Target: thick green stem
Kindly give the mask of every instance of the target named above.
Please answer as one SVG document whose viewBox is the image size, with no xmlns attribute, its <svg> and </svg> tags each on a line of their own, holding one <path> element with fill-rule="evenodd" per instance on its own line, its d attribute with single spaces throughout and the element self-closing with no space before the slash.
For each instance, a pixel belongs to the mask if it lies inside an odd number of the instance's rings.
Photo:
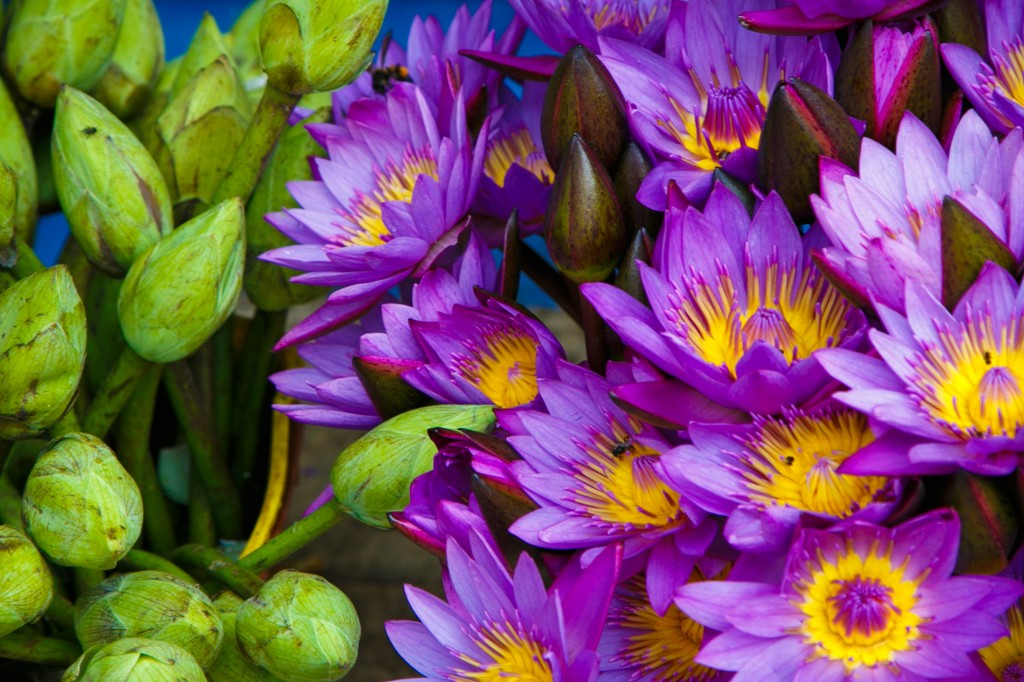
<svg viewBox="0 0 1024 682">
<path fill-rule="evenodd" d="M 229 470 L 222 457 L 213 423 L 208 413 L 203 409 L 194 378 L 186 360 L 169 364 L 164 374 L 164 379 L 172 405 L 191 451 L 193 468 L 198 474 L 210 500 L 214 502 L 211 509 L 220 538 L 237 539 L 242 537 L 242 513 L 240 500 Z"/>
<path fill-rule="evenodd" d="M 78 643 L 62 639 L 42 637 L 14 632 L 0 639 L 0 659 L 8 659 L 46 665 L 65 667 L 70 666 L 82 654 L 82 650 Z"/>
<path fill-rule="evenodd" d="M 24 532 L 24 528 L 21 519 L 21 497 L 19 492 L 12 482 L 9 476 L 5 473 L 0 472 L 0 522 L 13 527 L 19 531 Z"/>
<path fill-rule="evenodd" d="M 117 571 L 132 571 L 155 570 L 171 574 L 191 584 L 197 584 L 195 579 L 187 572 L 170 560 L 156 554 L 142 550 L 132 549 L 118 562 Z"/>
<path fill-rule="evenodd" d="M 159 483 L 150 448 L 150 437 L 155 403 L 163 366 L 153 365 L 146 372 L 119 416 L 115 429 L 118 458 L 139 487 L 143 502 L 143 523 L 148 546 L 159 554 L 168 555 L 178 546 L 168 504 Z"/>
<path fill-rule="evenodd" d="M 3 473 L 5 469 L 7 461 L 14 446 L 14 442 L 9 440 L 0 439 L 0 473 Z"/>
<path fill-rule="evenodd" d="M 231 437 L 233 394 L 232 396 L 234 354 L 232 344 L 234 329 L 234 318 L 230 317 L 212 338 L 214 367 L 213 392 L 215 427 L 221 449 L 226 456 L 232 446 Z"/>
<path fill-rule="evenodd" d="M 207 546 L 215 545 L 218 540 L 210 502 L 205 489 L 195 468 L 193 467 L 190 478 L 188 509 L 188 538 L 190 542 Z"/>
<path fill-rule="evenodd" d="M 582 327 L 583 322 L 578 299 L 573 290 L 568 286 L 564 277 L 539 254 L 524 242 L 520 242 L 519 249 L 519 260 L 521 269 L 551 297 L 568 315 Z"/>
<path fill-rule="evenodd" d="M 82 420 L 82 430 L 99 438 L 104 438 L 124 406 L 152 363 L 142 358 L 126 344 L 113 367 L 94 396 Z"/>
<path fill-rule="evenodd" d="M 260 415 L 264 404 L 274 345 L 284 332 L 286 312 L 267 312 L 258 310 L 248 330 L 239 366 L 246 369 L 239 378 L 234 402 L 233 423 L 235 428 L 234 443 L 234 459 L 231 465 L 234 479 L 239 488 L 243 488 L 251 479 L 258 449 L 260 429 L 254 427 L 260 424 Z"/>
<path fill-rule="evenodd" d="M 74 627 L 74 604 L 64 596 L 55 594 L 45 614 L 46 619 L 57 627 L 60 631 L 73 631 Z"/>
<path fill-rule="evenodd" d="M 105 574 L 103 570 L 96 569 L 80 568 L 77 567 L 72 569 L 74 587 L 76 595 L 80 595 L 94 587 L 100 583 L 105 579 Z"/>
<path fill-rule="evenodd" d="M 74 409 L 69 409 L 65 415 L 48 429 L 48 438 L 53 439 L 72 433 L 81 432 L 82 428 Z"/>
<path fill-rule="evenodd" d="M 266 161 L 286 125 L 290 115 L 301 96 L 282 93 L 268 84 L 264 91 L 253 117 L 226 175 L 216 191 L 211 202 L 211 206 L 234 196 L 242 197 L 243 203 L 247 202 L 262 172 Z"/>
<path fill-rule="evenodd" d="M 197 570 L 205 575 L 195 577 L 213 577 L 245 600 L 255 594 L 263 584 L 263 580 L 255 573 L 239 565 L 222 552 L 212 548 L 193 544 L 180 547 L 174 552 L 173 557 L 180 565 Z"/>
<path fill-rule="evenodd" d="M 42 263 L 36 255 L 33 249 L 20 237 L 16 237 L 14 242 L 17 254 L 16 261 L 10 269 L 11 274 L 18 280 L 45 269 Z"/>
<path fill-rule="evenodd" d="M 262 546 L 240 559 L 239 565 L 254 572 L 261 572 L 275 565 L 303 547 L 337 524 L 345 514 L 342 504 L 332 497 L 329 501 L 311 514 L 297 521 Z"/>
<path fill-rule="evenodd" d="M 593 306 L 585 297 L 580 296 L 580 305 L 588 364 L 591 370 L 603 375 L 609 358 L 609 347 L 608 328 L 605 322 Z"/>
</svg>

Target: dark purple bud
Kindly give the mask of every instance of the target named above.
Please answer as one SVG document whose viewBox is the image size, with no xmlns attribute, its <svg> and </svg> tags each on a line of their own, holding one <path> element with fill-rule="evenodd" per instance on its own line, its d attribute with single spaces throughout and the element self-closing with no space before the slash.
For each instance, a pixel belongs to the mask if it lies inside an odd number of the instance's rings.
<svg viewBox="0 0 1024 682">
<path fill-rule="evenodd" d="M 615 285 L 642 303 L 647 305 L 647 297 L 640 276 L 638 261 L 649 265 L 651 261 L 652 246 L 650 238 L 646 230 L 640 229 L 635 234 L 628 250 L 620 265 L 615 280 Z"/>
<path fill-rule="evenodd" d="M 656 236 L 663 222 L 663 215 L 648 208 L 639 202 L 636 197 L 643 179 L 653 170 L 653 165 L 646 155 L 634 141 L 630 141 L 616 167 L 614 177 L 614 185 L 627 229 L 631 234 L 643 229 Z"/>
<path fill-rule="evenodd" d="M 1005 243 L 1001 240 L 981 221 L 956 200 L 948 196 L 943 199 L 941 236 L 942 246 L 943 304 L 952 310 L 961 297 L 976 280 L 985 262 L 991 261 L 1011 272 L 1015 272 L 1017 265 L 1016 259 Z"/>
</svg>

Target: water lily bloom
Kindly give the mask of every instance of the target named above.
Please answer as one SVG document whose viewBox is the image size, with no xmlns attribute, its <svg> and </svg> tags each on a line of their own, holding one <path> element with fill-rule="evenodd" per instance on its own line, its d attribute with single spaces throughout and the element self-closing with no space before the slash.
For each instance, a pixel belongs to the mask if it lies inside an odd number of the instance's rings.
<svg viewBox="0 0 1024 682">
<path fill-rule="evenodd" d="M 538 381 L 544 410 L 519 410 L 499 413 L 499 422 L 509 432 L 508 441 L 524 459 L 511 465 L 514 477 L 540 507 L 514 523 L 509 531 L 532 545 L 550 549 L 579 549 L 624 541 L 624 559 L 638 558 L 639 563 L 646 566 L 647 584 L 655 610 L 662 613 L 668 608 L 675 586 L 684 581 L 715 535 L 717 525 L 667 483 L 661 455 L 671 447 L 656 430 L 627 415 L 609 399 L 610 382 L 587 370 L 563 363 L 558 366 L 559 379 Z"/>
<path fill-rule="evenodd" d="M 435 321 L 409 321 L 409 325 L 426 357 L 426 364 L 403 373 L 403 378 L 411 385 L 438 402 L 457 404 L 493 404 L 498 407 L 508 408 L 532 404 L 538 395 L 538 379 L 554 376 L 556 362 L 564 357 L 564 351 L 557 340 L 545 326 L 525 311 L 493 298 L 487 300 L 483 307 L 454 306 L 450 312 L 440 314 Z"/>
<path fill-rule="evenodd" d="M 980 656 L 986 666 L 1000 682 L 1012 682 L 1024 678 L 1024 603 L 1019 599 L 1002 616 L 1008 630 L 1008 635 L 979 651 Z M 1008 567 L 1001 575 L 1020 581 L 1024 576 L 1024 552 L 1018 551 Z"/>
<path fill-rule="evenodd" d="M 846 461 L 842 471 L 857 474 L 892 475 L 950 473 L 960 467 L 982 475 L 1005 475 L 1017 469 L 1024 444 L 1024 292 L 1010 274 L 990 262 L 951 314 L 923 284 L 907 282 L 905 317 L 883 306 L 877 307 L 888 333 L 872 329 L 870 339 L 880 358 L 839 349 L 821 352 L 818 357 L 827 372 L 852 389 L 835 395 L 838 400 L 894 428 Z"/>
<path fill-rule="evenodd" d="M 735 681 L 780 682 L 822 680 L 861 680 L 982 679 L 969 655 L 1007 634 L 999 617 L 1024 590 L 1019 582 L 1005 578 L 973 575 L 953 577 L 961 524 L 952 510 L 936 510 L 891 529 L 857 521 L 833 530 L 804 529 L 795 538 L 781 583 L 710 581 L 683 585 L 676 600 L 679 607 L 701 625 L 723 632 L 705 645 L 695 661 L 712 668 L 736 672 Z"/>
<path fill-rule="evenodd" d="M 509 0 L 517 13 L 545 44 L 560 53 L 565 53 L 579 43 L 595 53 L 599 51 L 599 37 L 609 37 L 634 42 L 650 49 L 659 50 L 664 37 L 672 0 Z"/>
<path fill-rule="evenodd" d="M 430 681 L 447 682 L 508 679 L 589 682 L 597 676 L 598 662 L 596 652 L 619 567 L 620 550 L 615 545 L 602 551 L 583 568 L 578 556 L 561 571 L 550 588 L 546 590 L 539 571 L 529 556 L 523 553 L 510 576 L 501 559 L 476 537 L 469 554 L 452 539 L 447 546 L 448 579 L 445 584 L 447 602 L 414 587 L 406 586 L 408 602 L 422 622 L 390 621 L 384 626 L 394 647 L 407 662 Z"/>
<path fill-rule="evenodd" d="M 666 207 L 666 192 L 670 182 L 677 184 L 690 202 L 702 203 L 712 186 L 712 173 L 719 167 L 747 183 L 756 180 L 756 154 L 769 99 L 777 81 L 796 76 L 832 94 L 832 69 L 838 61 L 838 44 L 834 38 L 780 38 L 743 31 L 733 19 L 742 8 L 775 6 L 774 0 L 695 0 L 673 3 L 664 56 L 629 42 L 602 39 L 602 59 L 615 79 L 628 105 L 634 137 L 643 145 L 656 166 L 645 179 L 637 196 L 643 204 L 662 212 Z"/>
<path fill-rule="evenodd" d="M 655 247 L 653 266 L 638 264 L 650 308 L 613 286 L 601 283 L 584 284 L 580 289 L 597 311 L 634 351 L 686 385 L 678 391 L 661 383 L 638 383 L 629 388 L 638 400 L 645 400 L 653 412 L 684 426 L 692 419 L 719 421 L 699 417 L 710 403 L 737 412 L 778 413 L 784 406 L 805 404 L 824 388 L 829 379 L 813 355 L 822 348 L 857 348 L 863 339 L 865 319 L 809 262 L 810 249 L 822 239 L 815 230 L 803 238 L 779 197 L 771 193 L 751 218 L 737 197 L 719 184 L 709 199 L 705 211 L 670 209 Z M 650 391 L 671 390 L 672 399 L 660 398 Z"/>
<path fill-rule="evenodd" d="M 900 501 L 901 481 L 885 477 L 841 474 L 837 471 L 849 457 L 876 439 L 864 415 L 848 409 L 839 408 L 810 413 L 789 410 L 783 417 L 758 417 L 751 426 L 691 424 L 688 433 L 693 445 L 682 445 L 664 462 L 668 480 L 707 512 L 729 517 L 724 529 L 724 539 L 741 551 L 767 552 L 786 551 L 800 521 L 824 527 L 845 519 L 882 523 Z"/>
<path fill-rule="evenodd" d="M 739 22 L 747 29 L 765 33 L 785 35 L 809 35 L 836 31 L 856 22 L 871 19 L 877 22 L 893 22 L 924 15 L 941 6 L 947 0 L 794 0 L 776 9 L 746 11 L 739 15 Z"/>
<path fill-rule="evenodd" d="M 384 99 L 361 99 L 350 107 L 346 118 L 337 124 L 310 125 L 310 131 L 328 152 L 329 158 L 314 160 L 318 180 L 292 183 L 289 188 L 301 208 L 268 215 L 268 220 L 297 244 L 264 253 L 262 259 L 304 272 L 292 279 L 302 283 L 337 287 L 322 306 L 285 335 L 278 348 L 304 341 L 352 321 L 372 307 L 392 287 L 411 277 L 420 278 L 447 247 L 453 245 L 467 224 L 465 217 L 475 195 L 482 170 L 487 132 L 486 122 L 475 146 L 468 132 L 463 107 L 454 107 L 450 138 L 440 135 L 434 113 L 421 90 L 410 83 L 397 83 Z"/>
<path fill-rule="evenodd" d="M 941 50 L 942 56 L 950 72 L 975 109 L 995 133 L 1006 134 L 1016 127 L 1024 127 L 1024 89 L 1021 82 L 1021 74 L 1024 67 L 1024 7 L 1012 0 L 987 0 L 984 4 L 986 19 L 988 54 L 986 59 L 967 46 L 951 43 L 943 44 Z"/>
<path fill-rule="evenodd" d="M 942 296 L 942 229 L 943 199 L 952 198 L 990 230 L 1018 261 L 1024 251 L 1024 193 L 1013 188 L 1024 180 L 1024 135 L 1017 129 L 1001 141 L 994 137 L 976 113 L 970 111 L 962 118 L 950 141 L 948 154 L 933 133 L 910 113 L 904 116 L 897 136 L 895 154 L 869 138 L 863 141 L 858 174 L 828 158 L 821 161 L 821 195 L 810 198 L 815 212 L 832 245 L 821 252 L 820 265 L 848 289 L 865 300 L 873 300 L 897 311 L 904 311 L 905 281 L 915 280 L 936 296 Z"/>
</svg>

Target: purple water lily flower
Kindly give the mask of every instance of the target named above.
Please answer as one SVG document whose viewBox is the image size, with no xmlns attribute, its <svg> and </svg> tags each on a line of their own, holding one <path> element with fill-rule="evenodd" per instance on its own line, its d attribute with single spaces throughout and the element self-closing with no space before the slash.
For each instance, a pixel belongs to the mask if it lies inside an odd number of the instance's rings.
<svg viewBox="0 0 1024 682">
<path fill-rule="evenodd" d="M 946 0 L 794 0 L 776 9 L 746 11 L 739 15 L 739 22 L 747 29 L 764 33 L 784 35 L 811 35 L 836 31 L 856 22 L 871 19 L 878 23 L 898 21 L 924 15 L 945 4 Z"/>
<path fill-rule="evenodd" d="M 905 281 L 914 280 L 938 297 L 942 291 L 942 201 L 951 196 L 989 228 L 1019 260 L 1024 252 L 1024 192 L 1014 189 L 1024 183 L 1024 135 L 1018 128 L 1003 140 L 995 138 L 975 112 L 966 113 L 950 140 L 948 155 L 935 135 L 911 114 L 904 115 L 897 137 L 895 154 L 873 140 L 863 140 L 858 174 L 832 159 L 821 160 L 821 195 L 810 198 L 816 215 L 833 246 L 822 250 L 819 264 L 853 293 L 903 312 Z"/>
<path fill-rule="evenodd" d="M 999 617 L 1024 590 L 1019 581 L 987 576 L 951 577 L 956 561 L 961 526 L 953 510 L 936 510 L 891 529 L 857 521 L 830 531 L 811 529 L 800 531 L 789 553 L 784 577 L 780 583 L 708 581 L 682 586 L 676 604 L 695 620 L 722 633 L 706 644 L 695 661 L 719 670 L 736 671 L 734 682 L 796 682 L 857 680 L 900 681 L 931 679 L 983 680 L 970 654 L 1007 634 Z"/>
<path fill-rule="evenodd" d="M 823 240 L 815 229 L 802 237 L 780 198 L 773 193 L 760 205 L 752 219 L 736 196 L 719 184 L 712 194 L 704 211 L 670 209 L 655 247 L 653 266 L 639 265 L 650 308 L 614 286 L 601 283 L 583 284 L 580 290 L 629 347 L 680 381 L 672 382 L 646 382 L 616 388 L 616 395 L 684 426 L 690 421 L 741 421 L 747 412 L 773 414 L 788 405 L 803 405 L 824 390 L 829 379 L 813 355 L 822 348 L 858 348 L 864 335 L 865 316 L 844 298 L 809 261 L 809 251 Z"/>
<path fill-rule="evenodd" d="M 912 281 L 907 283 L 905 318 L 884 306 L 877 307 L 888 333 L 872 330 L 869 337 L 880 359 L 840 349 L 821 352 L 818 357 L 826 371 L 852 389 L 835 395 L 836 399 L 894 428 L 845 462 L 841 471 L 866 475 L 903 475 L 949 473 L 959 468 L 985 475 L 1007 475 L 1019 466 L 1024 447 L 1024 290 L 1009 273 L 989 262 L 951 314 L 924 286 Z"/>
<path fill-rule="evenodd" d="M 591 682 L 596 678 L 598 666 L 596 650 L 604 625 L 612 590 L 617 580 L 620 548 L 608 547 L 582 568 L 579 556 L 561 571 L 550 588 L 546 590 L 539 571 L 527 554 L 521 556 L 511 576 L 492 549 L 474 535 L 470 555 L 452 539 L 447 546 L 448 579 L 445 586 L 448 603 L 415 587 L 405 586 L 409 604 L 422 622 L 390 621 L 385 627 L 392 644 L 402 657 L 428 680 L 442 682 L 507 679 L 570 682 Z"/>
<path fill-rule="evenodd" d="M 525 492 L 541 507 L 516 521 L 509 530 L 529 544 L 550 549 L 575 549 L 601 546 L 623 540 L 625 560 L 635 558 L 645 567 L 653 606 L 661 613 L 669 606 L 675 586 L 685 580 L 714 537 L 717 526 L 666 482 L 661 454 L 671 448 L 664 438 L 654 429 L 625 414 L 609 397 L 611 384 L 595 373 L 563 362 L 558 367 L 559 380 L 538 381 L 544 410 L 520 410 L 499 412 L 499 423 L 509 432 L 508 441 L 524 459 L 512 464 L 512 471 Z"/>
<path fill-rule="evenodd" d="M 668 479 L 694 502 L 712 514 L 728 516 L 723 537 L 740 551 L 767 552 L 786 551 L 801 521 L 825 527 L 843 519 L 882 523 L 900 501 L 901 481 L 884 477 L 840 474 L 836 471 L 849 457 L 876 439 L 864 415 L 841 407 L 810 413 L 788 411 L 782 418 L 758 417 L 751 426 L 691 424 L 688 434 L 693 444 L 681 446 L 664 462 Z"/>
<path fill-rule="evenodd" d="M 449 246 L 453 245 L 468 223 L 465 217 L 475 195 L 482 171 L 487 130 L 486 122 L 475 147 L 467 131 L 464 108 L 455 107 L 449 138 L 439 133 L 434 113 L 421 90 L 410 83 L 397 83 L 384 99 L 361 99 L 350 107 L 346 119 L 338 124 L 311 125 L 309 130 L 328 151 L 329 159 L 315 159 L 316 181 L 290 183 L 289 189 L 301 208 L 268 215 L 268 220 L 297 244 L 265 253 L 262 259 L 305 272 L 294 278 L 296 282 L 337 287 L 319 309 L 285 335 L 277 348 L 303 341 L 350 322 L 373 306 L 388 290 L 409 278 L 420 278 Z"/>
<path fill-rule="evenodd" d="M 509 0 L 519 16 L 551 49 L 564 54 L 579 43 L 596 53 L 600 50 L 598 37 L 609 37 L 634 42 L 650 49 L 659 49 L 664 36 L 672 0 Z"/>
<path fill-rule="evenodd" d="M 564 357 L 564 351 L 558 341 L 542 323 L 524 310 L 490 297 L 482 307 L 471 308 L 457 304 L 450 312 L 440 314 L 435 321 L 408 321 L 409 325 L 427 359 L 426 364 L 403 373 L 403 378 L 411 385 L 439 402 L 459 404 L 492 404 L 504 408 L 533 404 L 538 394 L 538 379 L 554 376 L 556 362 Z"/>
<path fill-rule="evenodd" d="M 979 651 L 980 658 L 999 682 L 1016 682 L 1024 678 L 1024 600 L 1019 600 L 1004 613 L 1003 620 L 1008 630 L 1008 635 Z M 1024 552 L 1018 550 L 1005 570 L 1000 575 L 1019 581 L 1024 580 Z"/>
<path fill-rule="evenodd" d="M 675 183 L 690 202 L 701 204 L 712 187 L 712 173 L 719 167 L 745 182 L 755 181 L 757 149 L 770 95 L 777 81 L 794 75 L 832 93 L 832 68 L 838 61 L 838 44 L 834 38 L 781 38 L 750 33 L 739 28 L 734 19 L 742 8 L 775 6 L 774 0 L 695 0 L 673 3 L 664 55 L 624 41 L 602 40 L 602 58 L 627 101 L 633 134 L 655 162 L 655 168 L 645 179 L 637 197 L 654 210 L 665 211 L 668 184 Z"/>
<path fill-rule="evenodd" d="M 950 72 L 973 106 L 993 131 L 1004 135 L 1015 127 L 1024 127 L 1024 85 L 1021 80 L 1021 74 L 1024 69 L 1024 6 L 1015 0 L 987 0 L 984 4 L 986 19 L 988 54 L 987 60 L 967 46 L 947 42 L 941 46 L 942 55 Z"/>
</svg>

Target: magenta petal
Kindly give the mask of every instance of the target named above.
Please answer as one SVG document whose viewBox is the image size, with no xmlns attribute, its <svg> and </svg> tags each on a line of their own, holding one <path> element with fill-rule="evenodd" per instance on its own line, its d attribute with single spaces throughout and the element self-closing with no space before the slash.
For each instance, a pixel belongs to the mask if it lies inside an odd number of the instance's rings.
<svg viewBox="0 0 1024 682">
<path fill-rule="evenodd" d="M 648 414 L 654 415 L 672 424 L 677 424 L 680 429 L 686 428 L 690 422 L 719 423 L 741 423 L 747 419 L 747 415 L 743 412 L 723 406 L 712 401 L 699 391 L 679 381 L 668 380 L 656 382 L 641 382 L 617 386 L 613 389 L 613 395 L 618 399 Z"/>
<path fill-rule="evenodd" d="M 776 593 L 752 598 L 745 601 L 726 614 L 726 618 L 739 630 L 759 637 L 776 638 L 798 629 L 805 615 L 786 598 Z"/>
<path fill-rule="evenodd" d="M 759 583 L 745 582 L 715 581 L 709 582 L 688 583 L 682 586 L 677 593 L 675 600 L 678 607 L 694 620 L 711 629 L 722 631 L 729 629 L 731 624 L 724 614 L 755 597 L 766 596 L 778 591 L 777 586 Z"/>
</svg>

